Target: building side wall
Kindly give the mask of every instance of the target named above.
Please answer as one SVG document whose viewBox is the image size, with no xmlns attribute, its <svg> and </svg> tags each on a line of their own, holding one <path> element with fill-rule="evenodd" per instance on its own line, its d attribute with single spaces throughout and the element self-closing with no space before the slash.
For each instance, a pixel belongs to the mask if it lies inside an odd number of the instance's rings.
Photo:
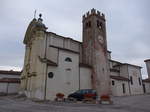
<svg viewBox="0 0 150 112">
<path fill-rule="evenodd" d="M 44 99 L 44 83 L 45 81 L 44 76 L 46 68 L 46 64 L 41 62 L 39 58 L 44 58 L 45 56 L 45 51 L 46 39 L 46 34 L 40 31 L 38 32 L 36 32 L 35 39 L 34 37 L 31 41 L 30 49 L 29 47 L 30 50 L 28 56 L 29 56 L 28 60 L 25 60 L 26 65 L 24 65 L 24 67 L 23 71 L 21 75 L 21 77 L 23 77 L 21 81 L 21 91 L 24 91 L 26 95 L 30 98 L 35 98 Z"/>
<path fill-rule="evenodd" d="M 150 93 L 150 83 L 144 82 L 143 83 L 145 86 L 145 93 L 148 94 Z"/>
<path fill-rule="evenodd" d="M 51 44 L 51 46 L 60 47 L 58 48 L 63 48 L 77 52 L 80 52 L 80 43 L 75 41 L 76 40 L 70 39 L 72 38 L 67 38 L 63 37 L 53 34 L 49 34 L 48 37 L 48 41 L 49 39 L 48 43 L 49 47 Z"/>
<path fill-rule="evenodd" d="M 132 77 L 133 83 L 132 85 L 131 83 L 131 78 L 130 80 L 130 84 L 129 82 L 130 85 L 131 95 L 142 94 L 143 94 L 142 78 L 141 73 L 141 69 L 137 67 L 132 66 L 128 66 L 129 78 Z M 140 78 L 141 85 L 140 86 L 139 79 Z"/>
<path fill-rule="evenodd" d="M 9 94 L 18 93 L 19 91 L 20 83 L 0 83 L 0 93 L 4 93 Z"/>
<path fill-rule="evenodd" d="M 125 96 L 130 95 L 129 90 L 128 82 L 126 81 L 122 81 L 111 79 L 111 87 L 112 95 L 115 96 Z M 123 83 L 125 86 L 125 93 L 123 93 L 123 85 L 122 87 Z M 112 81 L 114 81 L 114 85 L 112 85 Z"/>
<path fill-rule="evenodd" d="M 50 60 L 56 63 L 58 63 L 58 49 L 53 47 L 48 47 L 47 50 L 46 56 L 48 60 Z"/>
<path fill-rule="evenodd" d="M 48 66 L 48 72 L 46 73 L 53 72 L 54 76 L 53 78 L 49 78 L 47 73 L 47 78 L 46 95 L 46 99 L 49 99 L 54 100 L 56 96 L 57 92 L 58 94 L 59 92 L 64 94 L 66 98 L 70 93 L 71 93 L 79 89 L 79 55 L 74 53 L 65 51 L 63 50 L 59 50 L 59 56 L 58 67 L 56 67 Z M 68 57 L 71 58 L 72 62 L 68 62 L 64 60 Z"/>
</svg>

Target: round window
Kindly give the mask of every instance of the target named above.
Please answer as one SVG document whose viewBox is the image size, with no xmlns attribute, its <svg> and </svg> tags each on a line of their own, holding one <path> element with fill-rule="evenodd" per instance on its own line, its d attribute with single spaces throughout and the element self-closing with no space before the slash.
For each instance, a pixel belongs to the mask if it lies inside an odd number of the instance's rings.
<svg viewBox="0 0 150 112">
<path fill-rule="evenodd" d="M 49 78 L 53 78 L 54 75 L 53 72 L 49 72 L 48 75 Z"/>
</svg>

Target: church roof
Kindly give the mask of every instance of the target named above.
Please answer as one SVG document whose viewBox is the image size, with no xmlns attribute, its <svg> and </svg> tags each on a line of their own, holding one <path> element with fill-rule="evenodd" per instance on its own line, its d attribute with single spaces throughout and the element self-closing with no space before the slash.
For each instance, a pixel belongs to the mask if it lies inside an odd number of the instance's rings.
<svg viewBox="0 0 150 112">
<path fill-rule="evenodd" d="M 112 76 L 111 74 L 110 78 L 112 79 L 125 81 L 129 81 L 129 79 L 125 77 L 121 76 Z"/>
<path fill-rule="evenodd" d="M 148 79 L 144 79 L 141 81 L 146 82 L 150 83 L 150 78 L 146 78 Z"/>
</svg>

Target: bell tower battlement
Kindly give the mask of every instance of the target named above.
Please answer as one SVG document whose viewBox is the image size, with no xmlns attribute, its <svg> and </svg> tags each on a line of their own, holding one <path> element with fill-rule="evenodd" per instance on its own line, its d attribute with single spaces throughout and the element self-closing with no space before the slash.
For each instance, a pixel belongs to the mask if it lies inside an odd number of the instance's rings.
<svg viewBox="0 0 150 112">
<path fill-rule="evenodd" d="M 83 15 L 82 19 L 83 21 L 94 15 L 94 16 L 98 16 L 97 17 L 102 19 L 105 20 L 105 15 L 99 11 L 93 8 L 93 10 L 92 8 L 90 12 L 89 10 L 86 14 Z"/>
</svg>

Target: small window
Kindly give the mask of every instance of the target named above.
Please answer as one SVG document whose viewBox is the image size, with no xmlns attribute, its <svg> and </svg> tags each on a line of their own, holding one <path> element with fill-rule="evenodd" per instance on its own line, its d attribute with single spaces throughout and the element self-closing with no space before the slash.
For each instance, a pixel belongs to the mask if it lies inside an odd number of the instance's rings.
<svg viewBox="0 0 150 112">
<path fill-rule="evenodd" d="M 97 27 L 101 29 L 102 29 L 102 24 L 98 19 L 97 21 Z"/>
<path fill-rule="evenodd" d="M 124 94 L 126 92 L 125 88 L 125 84 L 123 82 L 122 86 L 123 92 Z"/>
<path fill-rule="evenodd" d="M 88 28 L 88 21 L 86 24 L 86 28 Z"/>
<path fill-rule="evenodd" d="M 138 80 L 139 78 L 139 85 L 141 85 L 141 80 L 139 76 Z"/>
<path fill-rule="evenodd" d="M 72 59 L 68 57 L 65 59 L 65 61 L 70 62 L 72 62 Z"/>
<path fill-rule="evenodd" d="M 115 81 L 113 79 L 112 81 L 112 85 L 115 85 Z"/>
<path fill-rule="evenodd" d="M 89 28 L 91 27 L 91 22 L 90 20 L 88 24 Z"/>
<path fill-rule="evenodd" d="M 87 21 L 89 22 L 86 22 L 86 28 L 90 28 L 91 26 L 91 21 Z"/>
<path fill-rule="evenodd" d="M 49 78 L 53 78 L 54 75 L 53 72 L 49 72 L 48 75 Z"/>
<path fill-rule="evenodd" d="M 133 85 L 133 79 L 131 75 L 130 77 L 131 85 Z"/>
</svg>

